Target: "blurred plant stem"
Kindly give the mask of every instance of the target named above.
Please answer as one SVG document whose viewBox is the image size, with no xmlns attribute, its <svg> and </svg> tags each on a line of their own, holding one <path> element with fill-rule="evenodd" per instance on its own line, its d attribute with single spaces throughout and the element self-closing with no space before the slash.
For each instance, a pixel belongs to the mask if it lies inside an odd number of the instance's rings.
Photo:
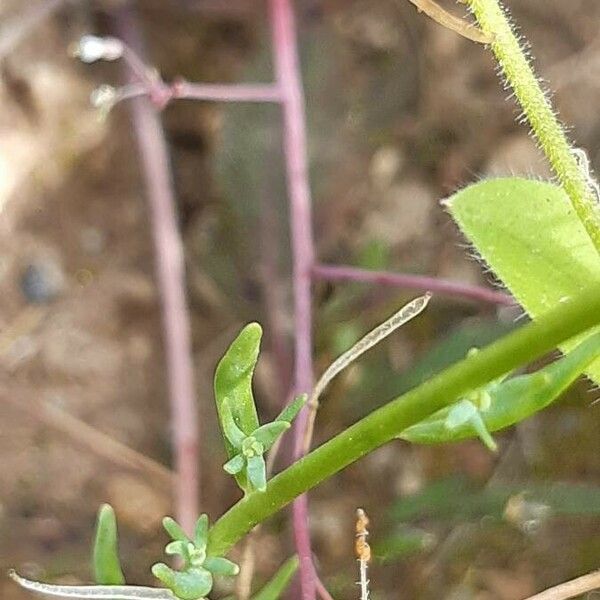
<svg viewBox="0 0 600 600">
<path fill-rule="evenodd" d="M 308 170 L 305 109 L 297 44 L 295 18 L 291 0 L 270 0 L 270 19 L 274 51 L 275 77 L 280 90 L 283 114 L 283 140 L 288 190 L 293 271 L 294 321 L 294 394 L 309 393 L 313 386 L 311 273 L 315 253 L 312 229 L 311 201 Z M 305 494 L 295 500 L 293 507 L 293 526 L 296 548 L 298 555 L 302 600 L 312 600 L 316 598 L 315 570 L 313 565 L 309 526 L 308 499 Z M 298 460 L 303 454 L 303 442 L 308 425 L 308 411 L 305 406 L 298 417 L 294 427 L 294 458 Z"/>
<path fill-rule="evenodd" d="M 313 276 L 317 279 L 332 281 L 342 281 L 383 285 L 424 292 L 429 291 L 436 294 L 474 300 L 482 302 L 488 302 L 493 304 L 511 306 L 515 304 L 515 300 L 508 294 L 484 287 L 465 284 L 436 277 L 381 271 L 374 271 L 342 265 L 317 264 L 313 268 Z"/>
<path fill-rule="evenodd" d="M 157 281 L 161 297 L 169 398 L 171 409 L 173 450 L 175 457 L 175 477 L 174 496 L 176 518 L 190 535 L 193 531 L 198 514 L 200 482 L 198 447 L 199 443 L 199 428 L 193 374 L 190 320 L 186 297 L 184 254 L 182 239 L 178 228 L 177 211 L 168 151 L 161 122 L 156 110 L 147 97 L 139 97 L 131 100 L 132 119 L 140 157 L 142 173 L 146 184 L 155 251 Z M 133 49 L 137 56 L 141 56 L 142 43 L 133 8 L 125 6 L 116 10 L 116 25 L 120 35 L 127 45 Z M 135 79 L 128 62 L 127 78 L 130 82 Z"/>
</svg>

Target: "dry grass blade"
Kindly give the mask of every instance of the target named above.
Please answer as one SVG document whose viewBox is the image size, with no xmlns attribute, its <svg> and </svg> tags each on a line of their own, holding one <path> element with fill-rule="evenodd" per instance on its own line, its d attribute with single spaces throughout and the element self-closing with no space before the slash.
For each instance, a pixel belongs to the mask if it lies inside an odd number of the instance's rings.
<svg viewBox="0 0 600 600">
<path fill-rule="evenodd" d="M 563 583 L 548 589 L 540 593 L 530 597 L 525 600 L 564 600 L 578 596 L 595 590 L 600 589 L 600 569 L 588 574 Z"/>
<path fill-rule="evenodd" d="M 419 11 L 424 13 L 439 24 L 444 27 L 451 30 L 468 39 L 477 43 L 488 44 L 492 42 L 492 38 L 484 33 L 474 25 L 448 12 L 433 0 L 408 0 L 416 6 Z"/>
<path fill-rule="evenodd" d="M 63 598 L 77 600 L 178 600 L 168 589 L 134 586 L 75 586 L 46 584 L 29 580 L 20 576 L 14 571 L 10 571 L 9 575 L 18 585 L 35 594 L 48 598 Z"/>
<path fill-rule="evenodd" d="M 308 404 L 310 411 L 304 443 L 304 452 L 308 452 L 312 438 L 319 398 L 330 382 L 342 371 L 366 352 L 391 334 L 397 329 L 420 314 L 425 309 L 432 295 L 428 293 L 413 300 L 404 306 L 385 321 L 369 332 L 348 350 L 338 357 L 325 371 L 316 384 L 311 394 Z"/>
</svg>

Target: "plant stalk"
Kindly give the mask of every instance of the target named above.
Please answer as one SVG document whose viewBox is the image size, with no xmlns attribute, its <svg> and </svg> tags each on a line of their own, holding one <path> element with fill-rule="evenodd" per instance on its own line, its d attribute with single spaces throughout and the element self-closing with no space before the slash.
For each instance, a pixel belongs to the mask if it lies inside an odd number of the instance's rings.
<svg viewBox="0 0 600 600">
<path fill-rule="evenodd" d="M 466 0 L 483 33 L 492 37 L 491 48 L 505 77 L 522 109 L 523 113 L 557 177 L 571 201 L 575 211 L 600 254 L 600 207 L 592 186 L 584 170 L 577 160 L 572 146 L 548 99 L 548 94 L 543 90 L 530 62 L 513 29 L 506 12 L 498 0 Z"/>
<path fill-rule="evenodd" d="M 209 534 L 209 552 L 213 555 L 222 555 L 257 524 L 278 511 L 293 500 L 340 470 L 396 437 L 406 428 L 424 419 L 468 392 L 484 385 L 506 373 L 547 353 L 563 342 L 600 324 L 600 287 L 595 286 L 573 300 L 563 304 L 536 320 L 446 370 L 425 383 L 378 409 L 293 464 L 270 481 L 265 492 L 250 494 L 236 504 L 215 523 Z"/>
<path fill-rule="evenodd" d="M 294 354 L 294 394 L 308 393 L 313 386 L 311 273 L 315 253 L 312 230 L 310 186 L 309 188 L 305 108 L 298 52 L 293 4 L 291 0 L 270 0 L 270 14 L 274 51 L 274 62 L 277 85 L 280 91 L 283 115 L 283 141 L 288 189 L 293 270 L 294 316 L 295 339 Z M 295 542 L 299 561 L 301 596 L 303 600 L 314 600 L 316 596 L 316 584 L 310 539 L 308 501 L 307 496 L 300 496 L 294 504 L 292 517 Z M 294 427 L 294 458 L 298 459 L 303 453 L 303 442 L 308 423 L 308 411 L 306 406 L 297 417 Z"/>
<path fill-rule="evenodd" d="M 198 451 L 200 434 L 194 383 L 190 318 L 186 298 L 184 253 L 183 244 L 178 226 L 177 210 L 168 149 L 161 122 L 156 110 L 147 97 L 134 98 L 131 105 L 133 126 L 140 156 L 140 164 L 146 187 L 155 252 L 157 284 L 161 294 L 163 331 L 172 426 L 172 439 L 176 473 L 174 490 L 175 512 L 178 520 L 188 534 L 192 534 L 198 514 L 200 481 L 200 467 L 198 459 Z M 116 23 L 121 37 L 141 57 L 142 44 L 133 9 L 125 5 L 116 12 Z M 130 81 L 136 81 L 130 67 L 127 75 Z"/>
</svg>

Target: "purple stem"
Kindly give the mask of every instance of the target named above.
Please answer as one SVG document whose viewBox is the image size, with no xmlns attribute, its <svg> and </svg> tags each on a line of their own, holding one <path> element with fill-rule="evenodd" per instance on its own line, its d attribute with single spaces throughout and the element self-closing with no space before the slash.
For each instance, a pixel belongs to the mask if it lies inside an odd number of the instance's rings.
<svg viewBox="0 0 600 600">
<path fill-rule="evenodd" d="M 123 99 L 135 98 L 141 95 L 148 95 L 156 109 L 164 109 L 172 100 L 185 99 L 200 101 L 277 103 L 282 102 L 282 95 L 278 85 L 274 84 L 216 84 L 192 83 L 184 79 L 177 79 L 172 84 L 168 84 L 162 79 L 157 71 L 149 66 L 135 49 L 128 44 L 126 40 L 122 40 L 123 44 L 123 59 L 129 68 L 134 85 L 131 92 L 124 94 Z"/>
<path fill-rule="evenodd" d="M 435 277 L 379 271 L 372 271 L 346 266 L 339 266 L 319 264 L 312 267 L 313 278 L 334 281 L 345 281 L 367 283 L 398 287 L 420 291 L 429 291 L 437 294 L 457 297 L 507 306 L 514 306 L 516 302 L 513 297 L 505 293 L 479 286 L 465 284 Z"/>
<path fill-rule="evenodd" d="M 244 102 L 277 103 L 281 102 L 281 94 L 277 85 L 269 84 L 200 84 L 190 83 L 184 80 L 175 82 L 172 87 L 173 89 L 173 98 L 211 101 L 234 102 Z"/>
<path fill-rule="evenodd" d="M 295 334 L 294 385 L 296 393 L 309 392 L 313 384 L 312 342 L 311 270 L 314 263 L 314 249 L 311 214 L 311 202 L 308 175 L 305 110 L 296 37 L 295 21 L 291 0 L 270 0 L 270 18 L 272 30 L 276 80 L 282 95 L 283 123 L 283 140 L 290 209 L 290 222 L 293 264 L 294 318 Z M 316 600 L 316 586 L 308 521 L 308 497 L 304 494 L 293 503 L 293 524 L 296 546 L 300 562 L 301 595 L 303 600 Z M 297 418 L 294 429 L 294 458 L 301 457 L 304 436 L 307 424 L 308 412 L 306 407 Z"/>
<path fill-rule="evenodd" d="M 184 252 L 177 221 L 176 204 L 173 188 L 168 150 L 160 120 L 155 109 L 148 98 L 140 97 L 132 100 L 132 116 L 150 208 L 150 213 L 156 260 L 156 274 L 162 302 L 163 330 L 167 368 L 168 387 L 171 412 L 176 479 L 174 495 L 176 518 L 188 533 L 193 532 L 197 516 L 200 479 L 199 475 L 198 454 L 199 426 L 193 379 L 193 369 L 190 326 L 185 290 Z M 117 12 L 117 26 L 122 37 L 138 54 L 142 45 L 133 12 L 129 9 L 123 8 Z M 131 80 L 137 77 L 128 69 L 127 78 Z"/>
</svg>

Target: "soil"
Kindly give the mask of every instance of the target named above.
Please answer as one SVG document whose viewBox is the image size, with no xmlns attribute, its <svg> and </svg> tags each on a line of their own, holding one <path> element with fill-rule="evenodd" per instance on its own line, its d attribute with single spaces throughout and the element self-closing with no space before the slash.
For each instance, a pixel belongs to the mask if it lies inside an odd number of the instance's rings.
<svg viewBox="0 0 600 600">
<path fill-rule="evenodd" d="M 14 567 L 25 576 L 56 582 L 89 582 L 89 551 L 97 505 L 108 500 L 119 514 L 123 565 L 131 582 L 152 584 L 148 567 L 162 555 L 161 517 L 173 510 L 170 491 L 160 479 L 105 458 L 102 448 L 85 447 L 51 423 L 43 405 L 73 416 L 164 466 L 172 464 L 160 312 L 148 211 L 126 104 L 101 119 L 87 100 L 100 83 L 119 83 L 122 71 L 116 64 L 80 65 L 68 55 L 69 46 L 85 32 L 110 33 L 119 0 L 69 3 L 39 25 L 0 62 L 0 374 L 0 573 Z M 431 22 L 403 0 L 309 0 L 297 3 L 308 118 L 315 231 L 321 261 L 443 276 L 471 283 L 493 283 L 464 249 L 464 242 L 437 200 L 481 176 L 515 173 L 550 178 L 543 159 L 498 80 L 488 51 Z M 278 111 L 271 107 L 181 103 L 168 106 L 162 117 L 170 149 L 186 258 L 197 390 L 202 426 L 202 509 L 214 519 L 239 497 L 220 467 L 224 461 L 212 401 L 212 371 L 241 324 L 256 319 L 265 325 L 265 346 L 256 379 L 256 393 L 265 419 L 276 413 L 289 378 L 289 352 L 292 329 L 289 246 Z M 461 473 L 482 489 L 497 482 L 566 481 L 600 485 L 600 413 L 589 406 L 595 396 L 583 382 L 558 406 L 504 436 L 501 455 L 493 458 L 476 442 L 443 449 L 411 448 L 401 443 L 385 446 L 311 493 L 311 527 L 321 576 L 336 598 L 356 598 L 353 521 L 356 507 L 364 507 L 372 518 L 371 544 L 404 526 L 389 515 L 394 502 L 442 478 Z M 465 598 L 514 600 L 598 566 L 600 554 L 600 505 L 585 512 L 533 519 L 535 527 L 523 527 L 526 517 L 496 523 L 427 516 L 406 524 L 421 536 L 422 548 L 386 564 L 376 560 L 371 571 L 372 598 Z M 140 2 L 139 17 L 151 62 L 168 81 L 178 75 L 204 82 L 270 81 L 271 65 L 266 5 L 262 2 L 204 0 Z M 599 164 L 600 119 L 597 109 L 600 51 L 597 41 L 600 6 L 595 0 L 509 2 L 515 20 L 530 42 L 540 74 L 550 82 L 558 110 L 594 166 Z M 478 323 L 490 330 L 516 315 L 468 302 L 439 299 L 419 324 L 411 324 L 335 384 L 325 400 L 316 436 L 320 442 L 396 393 L 396 379 L 456 328 Z M 411 294 L 321 283 L 315 287 L 316 368 L 319 373 L 350 340 L 383 318 Z M 258 534 L 257 581 L 264 582 L 293 550 L 288 520 L 281 514 Z M 0 6 L 0 24 L 12 23 L 27 7 L 13 0 Z M 1 574 L 0 597 L 11 600 L 29 597 Z M 280 322 L 286 338 L 282 349 L 272 344 L 270 327 Z M 215 597 L 232 591 L 224 582 Z"/>
</svg>

